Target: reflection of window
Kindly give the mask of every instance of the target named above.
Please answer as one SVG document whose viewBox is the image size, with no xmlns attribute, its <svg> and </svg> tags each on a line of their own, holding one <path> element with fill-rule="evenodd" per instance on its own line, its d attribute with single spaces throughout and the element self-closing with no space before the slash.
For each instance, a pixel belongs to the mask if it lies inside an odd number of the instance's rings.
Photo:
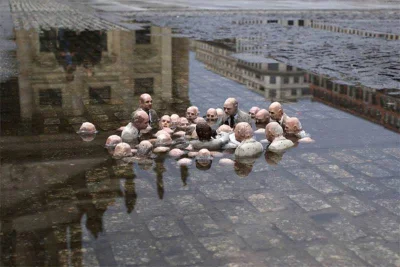
<svg viewBox="0 0 400 267">
<path fill-rule="evenodd" d="M 288 64 L 286 68 L 288 72 L 289 71 L 292 71 L 293 69 L 293 67 L 289 65 Z"/>
<path fill-rule="evenodd" d="M 276 84 L 276 76 L 270 76 L 270 84 Z"/>
<path fill-rule="evenodd" d="M 299 77 L 297 76 L 295 77 L 294 78 L 294 83 L 299 83 Z"/>
<path fill-rule="evenodd" d="M 289 20 L 288 23 L 288 25 L 294 25 L 294 21 L 293 20 Z"/>
<path fill-rule="evenodd" d="M 295 89 L 291 89 L 291 94 L 292 96 L 296 96 L 297 94 L 297 90 Z"/>
<path fill-rule="evenodd" d="M 134 80 L 134 85 L 135 91 L 134 89 L 135 95 L 140 95 L 144 93 L 152 94 L 154 91 L 154 78 L 139 78 Z"/>
<path fill-rule="evenodd" d="M 40 34 L 39 33 L 40 52 L 51 52 L 55 50 L 56 44 L 56 31 L 54 30 L 42 30 Z"/>
<path fill-rule="evenodd" d="M 265 91 L 265 88 L 262 86 L 261 86 L 258 88 L 262 91 Z"/>
<path fill-rule="evenodd" d="M 310 89 L 308 88 L 302 88 L 301 91 L 302 91 L 302 95 L 309 95 L 310 93 Z"/>
<path fill-rule="evenodd" d="M 276 97 L 276 91 L 277 90 L 273 89 L 269 91 L 269 97 L 274 98 L 272 97 Z"/>
<path fill-rule="evenodd" d="M 275 71 L 279 70 L 279 64 L 277 63 L 269 63 L 268 66 L 268 70 L 272 70 Z"/>
<path fill-rule="evenodd" d="M 328 90 L 332 90 L 333 88 L 333 83 L 331 81 L 327 80 L 326 82 L 326 86 Z"/>
<path fill-rule="evenodd" d="M 299 26 L 304 26 L 304 20 L 299 20 L 298 22 Z"/>
<path fill-rule="evenodd" d="M 289 77 L 284 77 L 283 82 L 285 84 L 289 84 Z"/>
<path fill-rule="evenodd" d="M 91 101 L 92 99 L 93 104 L 102 104 L 109 103 L 111 98 L 111 90 L 110 86 L 105 86 L 103 87 L 96 87 L 98 88 L 89 87 L 89 95 Z"/>
<path fill-rule="evenodd" d="M 39 95 L 39 105 L 47 105 L 58 106 L 62 106 L 62 96 L 61 89 L 43 89 L 45 90 L 40 90 Z"/>
<path fill-rule="evenodd" d="M 151 43 L 150 28 L 151 27 L 147 27 L 147 28 L 143 30 L 139 30 L 135 31 L 136 40 L 136 44 L 149 44 Z"/>
<path fill-rule="evenodd" d="M 267 20 L 267 23 L 278 23 L 278 20 Z"/>
</svg>

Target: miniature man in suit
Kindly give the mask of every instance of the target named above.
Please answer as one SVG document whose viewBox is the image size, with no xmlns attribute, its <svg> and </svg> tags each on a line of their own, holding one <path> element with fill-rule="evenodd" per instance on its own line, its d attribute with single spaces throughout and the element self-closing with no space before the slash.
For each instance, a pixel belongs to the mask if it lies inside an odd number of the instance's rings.
<svg viewBox="0 0 400 267">
<path fill-rule="evenodd" d="M 283 112 L 283 109 L 280 103 L 278 102 L 273 102 L 269 107 L 269 111 L 271 119 L 276 122 L 284 129 L 285 129 L 285 125 L 286 121 L 289 117 Z"/>
<path fill-rule="evenodd" d="M 251 124 L 251 116 L 238 108 L 238 101 L 234 98 L 229 98 L 225 101 L 224 106 L 224 111 L 225 113 L 222 119 L 222 124 L 224 124 L 229 125 L 232 129 L 237 124 L 241 122 L 246 122 L 250 124 Z"/>
</svg>

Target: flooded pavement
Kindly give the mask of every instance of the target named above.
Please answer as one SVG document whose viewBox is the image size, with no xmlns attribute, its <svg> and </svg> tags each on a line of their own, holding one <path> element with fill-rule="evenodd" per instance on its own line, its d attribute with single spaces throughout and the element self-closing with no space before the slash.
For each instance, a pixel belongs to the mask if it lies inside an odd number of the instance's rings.
<svg viewBox="0 0 400 267">
<path fill-rule="evenodd" d="M 15 30 L 16 58 L 19 62 L 18 73 L 1 82 L 1 263 L 5 266 L 322 266 L 400 266 L 399 244 L 400 196 L 399 98 L 397 89 L 389 86 L 380 90 L 349 81 L 332 78 L 267 57 L 241 38 L 198 40 L 178 37 L 173 29 L 149 24 L 132 24 L 133 30 L 99 19 L 97 28 L 82 30 L 66 27 L 51 28 L 38 26 L 39 30 L 19 28 Z M 304 128 L 316 142 L 309 144 L 300 144 L 283 154 L 264 153 L 254 162 L 235 162 L 234 166 L 219 165 L 217 156 L 208 170 L 196 165 L 177 166 L 178 159 L 161 153 L 150 162 L 126 163 L 112 159 L 104 147 L 107 137 L 129 122 L 131 112 L 137 108 L 139 95 L 148 92 L 153 98 L 153 107 L 160 114 L 183 114 L 191 104 L 199 107 L 202 117 L 210 107 L 221 107 L 227 97 L 237 97 L 241 109 L 247 111 L 255 105 L 266 109 L 272 101 L 280 101 L 287 115 L 299 117 Z M 93 122 L 99 132 L 92 142 L 84 142 L 76 132 L 84 121 Z M 224 153 L 223 158 L 234 159 L 234 155 Z M 263 135 L 256 135 L 257 140 L 264 139 Z"/>
</svg>

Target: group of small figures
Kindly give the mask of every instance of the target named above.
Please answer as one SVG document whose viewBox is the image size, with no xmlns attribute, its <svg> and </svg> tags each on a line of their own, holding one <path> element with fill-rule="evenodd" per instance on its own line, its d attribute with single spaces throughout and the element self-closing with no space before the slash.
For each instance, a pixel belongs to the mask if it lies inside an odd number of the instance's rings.
<svg viewBox="0 0 400 267">
<path fill-rule="evenodd" d="M 286 116 L 280 102 L 273 102 L 267 110 L 253 107 L 247 112 L 240 110 L 238 101 L 234 98 L 227 98 L 222 109 L 209 108 L 204 117 L 200 117 L 198 108 L 194 106 L 188 107 L 184 118 L 176 114 L 164 115 L 159 119 L 157 113 L 152 107 L 152 97 L 148 94 L 141 94 L 139 101 L 139 108 L 131 114 L 131 122 L 117 130 L 121 134 L 108 136 L 105 146 L 111 155 L 115 158 L 126 162 L 150 160 L 158 153 L 168 153 L 171 157 L 180 158 L 176 163 L 181 166 L 191 165 L 194 157 L 196 164 L 206 167 L 210 166 L 214 157 L 220 157 L 219 164 L 224 165 L 234 165 L 236 161 L 254 160 L 260 156 L 265 149 L 267 153 L 281 154 L 289 148 L 300 142 L 308 143 L 315 141 L 303 130 L 299 118 Z M 96 128 L 92 123 L 84 122 L 78 133 L 87 136 L 96 133 Z M 234 153 L 235 161 L 223 156 Z M 266 137 L 259 141 L 255 139 L 256 134 Z"/>
</svg>

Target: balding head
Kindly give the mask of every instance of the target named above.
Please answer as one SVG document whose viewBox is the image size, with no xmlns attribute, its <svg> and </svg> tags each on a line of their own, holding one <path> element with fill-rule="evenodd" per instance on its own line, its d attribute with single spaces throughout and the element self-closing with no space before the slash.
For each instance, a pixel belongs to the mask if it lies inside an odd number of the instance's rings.
<svg viewBox="0 0 400 267">
<path fill-rule="evenodd" d="M 167 146 L 171 145 L 172 141 L 171 136 L 169 134 L 165 133 L 161 133 L 161 134 L 157 136 L 157 139 L 155 145 L 158 146 Z"/>
<path fill-rule="evenodd" d="M 253 132 L 252 128 L 250 124 L 246 122 L 241 122 L 237 124 L 234 130 L 235 134 L 235 137 L 237 141 L 241 142 L 244 140 L 249 139 L 253 136 Z"/>
<path fill-rule="evenodd" d="M 266 136 L 267 140 L 271 142 L 276 138 L 280 136 L 283 136 L 283 130 L 279 123 L 275 122 L 271 122 L 266 126 L 265 133 L 266 131 Z"/>
<path fill-rule="evenodd" d="M 223 132 L 227 133 L 231 133 L 232 132 L 232 128 L 228 125 L 224 124 L 222 125 L 216 130 L 217 134 L 219 134 Z"/>
<path fill-rule="evenodd" d="M 194 122 L 198 115 L 198 108 L 196 106 L 192 106 L 188 108 L 187 107 L 186 116 L 186 117 L 190 123 L 194 123 Z"/>
<path fill-rule="evenodd" d="M 269 112 L 265 109 L 261 109 L 260 112 L 259 110 L 255 116 L 255 119 L 256 123 L 264 124 L 268 124 L 270 120 L 270 116 Z"/>
<path fill-rule="evenodd" d="M 285 133 L 290 134 L 296 134 L 302 131 L 302 126 L 298 118 L 294 117 L 290 117 L 292 118 L 288 118 L 285 124 Z"/>
<path fill-rule="evenodd" d="M 249 115 L 250 115 L 252 119 L 254 119 L 256 114 L 257 114 L 258 111 L 260 111 L 260 108 L 255 106 L 253 107 L 249 110 Z"/>
<path fill-rule="evenodd" d="M 168 115 L 163 115 L 160 120 L 159 123 L 159 125 L 160 129 L 167 128 L 169 128 L 171 124 L 171 117 Z"/>
<path fill-rule="evenodd" d="M 96 129 L 95 125 L 89 122 L 83 122 L 79 130 L 79 133 L 88 134 L 92 134 L 96 133 Z"/>
<path fill-rule="evenodd" d="M 145 140 L 143 141 L 141 141 L 139 145 L 137 147 L 137 156 L 140 157 L 145 157 L 149 156 L 153 148 L 153 146 L 149 141 Z"/>
<path fill-rule="evenodd" d="M 114 150 L 114 154 L 113 156 L 118 159 L 125 157 L 132 156 L 132 151 L 130 145 L 126 143 L 122 142 L 118 144 L 117 144 Z"/>
<path fill-rule="evenodd" d="M 224 113 L 223 109 L 219 108 L 216 109 L 217 115 L 218 117 L 222 117 L 224 114 Z"/>
<path fill-rule="evenodd" d="M 207 120 L 212 121 L 217 120 L 218 118 L 217 112 L 216 109 L 212 108 L 211 108 L 207 110 L 206 116 Z"/>
<path fill-rule="evenodd" d="M 283 115 L 283 110 L 281 104 L 278 102 L 274 102 L 269 106 L 269 110 L 270 116 L 271 118 L 276 121 L 280 121 L 280 120 Z"/>
<path fill-rule="evenodd" d="M 149 121 L 149 117 L 147 113 L 145 111 L 139 110 L 137 111 L 135 111 L 132 115 L 131 121 L 134 127 L 138 129 L 139 130 L 143 130 L 147 128 L 148 126 Z"/>
<path fill-rule="evenodd" d="M 139 104 L 140 108 L 141 108 L 146 111 L 150 110 L 152 107 L 152 97 L 148 94 L 142 94 L 139 99 Z"/>
<path fill-rule="evenodd" d="M 227 116 L 235 115 L 237 113 L 238 107 L 238 103 L 236 99 L 234 98 L 229 98 L 225 101 L 224 106 L 224 111 Z"/>
</svg>

